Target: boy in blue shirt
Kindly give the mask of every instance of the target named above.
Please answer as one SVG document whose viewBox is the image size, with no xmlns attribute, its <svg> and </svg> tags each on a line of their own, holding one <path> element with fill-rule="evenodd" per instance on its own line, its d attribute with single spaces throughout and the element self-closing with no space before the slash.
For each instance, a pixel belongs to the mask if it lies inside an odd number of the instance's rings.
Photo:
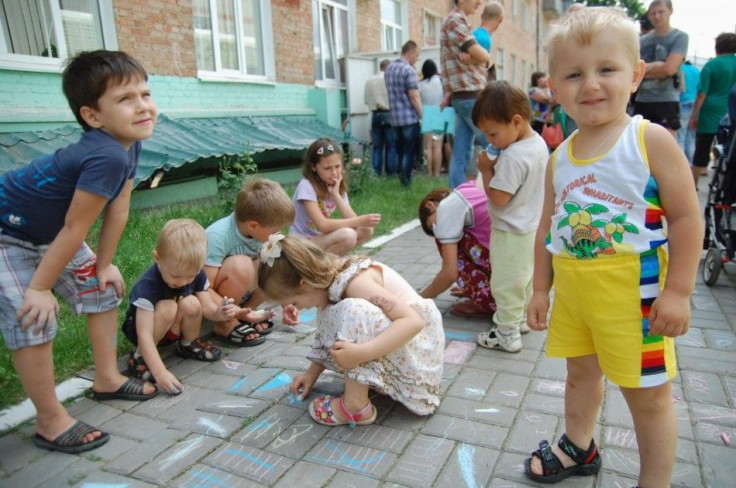
<svg viewBox="0 0 736 488">
<path fill-rule="evenodd" d="M 295 211 L 292 201 L 281 186 L 277 182 L 261 178 L 249 178 L 241 187 L 231 214 L 216 221 L 207 227 L 207 256 L 205 260 L 205 271 L 210 283 L 209 291 L 215 303 L 220 303 L 229 296 L 237 303 L 234 318 L 215 322 L 213 334 L 227 344 L 242 347 L 261 345 L 274 326 L 271 320 L 275 312 L 260 313 L 255 310 L 267 297 L 255 286 L 259 263 L 259 253 L 264 242 L 268 241 L 270 235 L 276 233 L 294 221 Z M 282 317 L 285 324 L 294 325 L 298 323 L 298 310 L 292 306 L 286 306 L 283 311 Z"/>
<path fill-rule="evenodd" d="M 124 290 L 123 277 L 112 261 L 120 237 L 127 222 L 131 192 L 143 140 L 152 135 L 157 113 L 147 82 L 147 74 L 140 64 L 125 53 L 101 50 L 80 53 L 68 63 L 63 74 L 63 91 L 76 118 L 85 130 L 80 141 L 0 176 L 0 314 L 5 345 L 13 351 L 14 365 L 25 391 L 37 410 L 35 444 L 41 448 L 77 454 L 100 446 L 109 440 L 109 434 L 71 417 L 55 395 L 52 343 L 57 330 L 58 303 L 52 291 L 63 297 L 77 314 L 86 314 L 95 367 L 92 397 L 99 400 L 113 399 L 146 400 L 156 395 L 156 386 L 138 379 L 128 379 L 119 373 L 116 356 L 117 308 Z M 96 255 L 84 241 L 90 228 L 101 214 L 103 218 Z"/>
<path fill-rule="evenodd" d="M 220 358 L 222 352 L 210 343 L 201 340 L 199 336 L 203 316 L 212 321 L 224 321 L 234 319 L 236 308 L 231 299 L 226 297 L 219 302 L 213 301 L 208 291 L 209 283 L 203 267 L 207 250 L 207 236 L 202 226 L 192 219 L 173 219 L 166 223 L 160 233 L 153 253 L 155 264 L 146 270 L 132 288 L 130 296 L 130 304 L 123 326 L 123 332 L 136 347 L 131 353 L 127 365 L 132 376 L 153 381 L 165 392 L 176 395 L 183 391 L 182 383 L 165 367 L 157 348 L 178 341 L 175 354 L 183 358 L 211 362 Z"/>
</svg>

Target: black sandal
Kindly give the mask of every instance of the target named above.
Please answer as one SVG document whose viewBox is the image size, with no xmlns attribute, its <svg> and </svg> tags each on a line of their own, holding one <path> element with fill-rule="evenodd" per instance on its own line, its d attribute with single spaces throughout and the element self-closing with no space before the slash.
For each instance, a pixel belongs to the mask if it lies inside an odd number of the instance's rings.
<svg viewBox="0 0 736 488">
<path fill-rule="evenodd" d="M 274 322 L 268 319 L 267 319 L 256 322 L 242 321 L 239 323 L 248 325 L 254 328 L 258 332 L 261 337 L 265 336 L 271 333 L 274 326 Z M 259 330 L 255 327 L 261 324 L 266 325 L 266 328 Z"/>
<path fill-rule="evenodd" d="M 245 323 L 241 323 L 230 332 L 227 337 L 220 336 L 216 335 L 219 339 L 232 345 L 243 347 L 250 347 L 265 343 L 266 338 L 261 336 L 259 332 L 249 324 Z M 247 337 L 258 333 L 258 336 L 250 339 Z"/>
<path fill-rule="evenodd" d="M 188 345 L 183 345 L 180 340 L 178 344 L 175 353 L 180 357 L 187 359 L 192 359 L 209 362 L 217 361 L 221 355 L 221 350 L 214 346 L 209 342 L 202 341 L 200 338 L 197 338 Z"/>
<path fill-rule="evenodd" d="M 576 446 L 563 434 L 558 443 L 558 447 L 578 464 L 565 468 L 560 460 L 554 453 L 547 440 L 540 441 L 538 450 L 534 451 L 531 456 L 524 461 L 525 473 L 530 479 L 542 483 L 556 483 L 574 475 L 585 476 L 598 474 L 602 464 L 601 458 L 594 440 L 592 440 L 586 452 Z M 531 461 L 535 456 L 541 460 L 542 466 L 542 475 L 532 472 Z"/>
</svg>

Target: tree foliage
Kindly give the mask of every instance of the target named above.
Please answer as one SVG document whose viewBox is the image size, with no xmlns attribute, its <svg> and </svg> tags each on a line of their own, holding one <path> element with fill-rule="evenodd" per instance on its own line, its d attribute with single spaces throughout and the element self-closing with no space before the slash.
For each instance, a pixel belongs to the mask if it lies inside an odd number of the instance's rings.
<svg viewBox="0 0 736 488">
<path fill-rule="evenodd" d="M 626 10 L 628 16 L 635 20 L 640 19 L 645 13 L 647 11 L 640 0 L 575 0 L 575 3 L 583 3 L 589 6 L 618 6 Z"/>
</svg>

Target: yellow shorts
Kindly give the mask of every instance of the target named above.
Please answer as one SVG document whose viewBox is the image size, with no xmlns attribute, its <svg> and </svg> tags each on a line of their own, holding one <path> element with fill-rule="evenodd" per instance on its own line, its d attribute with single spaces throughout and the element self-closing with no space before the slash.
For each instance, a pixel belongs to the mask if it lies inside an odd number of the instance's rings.
<svg viewBox="0 0 736 488">
<path fill-rule="evenodd" d="M 547 342 L 547 354 L 551 357 L 576 357 L 596 354 L 604 374 L 612 381 L 620 386 L 634 388 L 649 387 L 664 384 L 676 375 L 676 363 L 673 338 L 661 336 L 648 336 L 649 327 L 648 320 L 650 306 L 664 285 L 667 266 L 667 252 L 660 247 L 657 253 L 584 261 L 553 257 L 554 283 L 555 294 Z"/>
</svg>

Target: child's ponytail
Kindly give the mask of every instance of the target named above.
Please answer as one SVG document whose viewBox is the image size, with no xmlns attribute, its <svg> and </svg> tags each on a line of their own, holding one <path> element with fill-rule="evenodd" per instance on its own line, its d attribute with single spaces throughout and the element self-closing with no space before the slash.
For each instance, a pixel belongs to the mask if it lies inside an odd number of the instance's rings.
<svg viewBox="0 0 736 488">
<path fill-rule="evenodd" d="M 272 265 L 261 261 L 258 277 L 258 285 L 269 298 L 276 300 L 295 293 L 302 282 L 316 289 L 327 289 L 334 279 L 336 275 L 343 267 L 345 259 L 325 250 L 310 240 L 296 236 L 287 236 L 277 243 L 280 247 L 280 256 L 272 260 Z"/>
</svg>

